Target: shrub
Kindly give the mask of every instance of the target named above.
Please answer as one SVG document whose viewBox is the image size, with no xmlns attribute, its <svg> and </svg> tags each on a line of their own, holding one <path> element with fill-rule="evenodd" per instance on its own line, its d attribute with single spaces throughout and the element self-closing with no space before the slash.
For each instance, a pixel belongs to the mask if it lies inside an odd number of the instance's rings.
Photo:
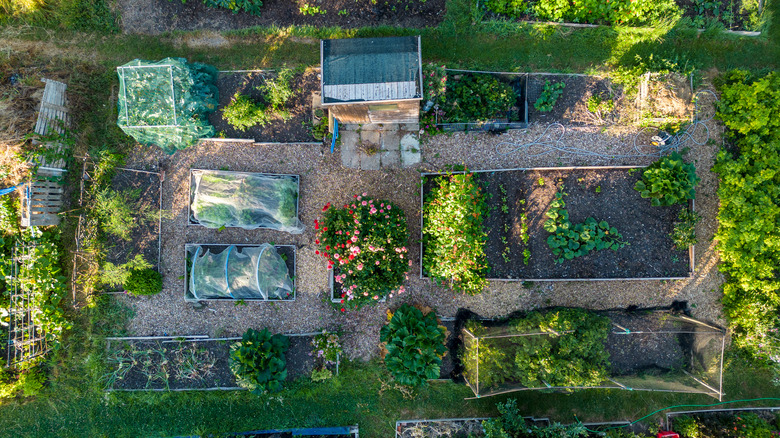
<svg viewBox="0 0 780 438">
<path fill-rule="evenodd" d="M 772 429 L 767 421 L 764 420 L 754 413 L 745 413 L 743 414 L 736 415 L 734 428 L 738 435 L 743 438 L 770 438 L 774 436 Z"/>
<path fill-rule="evenodd" d="M 387 353 L 385 357 L 385 362 L 388 369 L 393 376 L 401 385 L 418 386 L 427 384 L 427 379 L 433 379 L 438 378 L 440 373 L 441 359 L 446 353 L 445 340 L 445 328 L 438 325 L 435 313 L 431 311 L 425 315 L 418 309 L 405 303 L 393 314 L 390 322 L 380 330 L 380 341 L 386 343 Z"/>
<path fill-rule="evenodd" d="M 472 173 L 444 175 L 436 178 L 433 188 L 426 197 L 423 209 L 424 218 L 423 233 L 424 252 L 422 261 L 424 271 L 436 281 L 448 283 L 451 288 L 469 294 L 479 294 L 488 284 L 486 277 L 488 269 L 484 248 L 487 238 L 482 226 L 484 216 L 487 212 L 487 207 L 481 188 Z"/>
<path fill-rule="evenodd" d="M 679 212 L 678 219 L 674 224 L 674 228 L 670 236 L 674 244 L 677 249 L 683 250 L 697 243 L 696 232 L 696 224 L 702 219 L 700 214 L 694 211 L 684 208 Z"/>
<path fill-rule="evenodd" d="M 682 438 L 700 438 L 703 436 L 701 432 L 699 422 L 693 417 L 684 415 L 675 418 L 673 425 L 674 425 L 673 429 L 680 434 Z"/>
<path fill-rule="evenodd" d="M 131 240 L 131 235 L 133 231 L 140 222 L 136 218 L 144 219 L 148 214 L 148 209 L 139 207 L 138 203 L 140 196 L 140 190 L 129 190 L 117 191 L 107 188 L 95 193 L 94 200 L 94 212 L 97 217 L 104 232 L 126 241 Z"/>
<path fill-rule="evenodd" d="M 322 117 L 320 121 L 312 126 L 312 135 L 316 140 L 323 141 L 325 140 L 325 137 L 329 135 L 329 122 L 327 117 Z"/>
<path fill-rule="evenodd" d="M 293 96 L 294 92 L 291 88 L 291 81 L 295 74 L 294 70 L 287 68 L 282 68 L 274 79 L 266 79 L 263 84 L 256 88 L 263 93 L 269 108 L 276 112 L 280 112 L 289 99 Z"/>
<path fill-rule="evenodd" d="M 323 331 L 322 333 L 317 335 L 312 339 L 311 344 L 313 350 L 308 354 L 315 357 L 319 367 L 323 369 L 328 365 L 334 365 L 337 363 L 339 356 L 343 351 L 340 341 L 339 335 L 335 333 L 330 333 Z"/>
<path fill-rule="evenodd" d="M 100 273 L 100 282 L 106 285 L 114 287 L 123 286 L 128 280 L 132 272 L 135 270 L 152 268 L 152 266 L 142 255 L 138 254 L 131 260 L 124 264 L 116 265 L 110 262 L 104 262 L 102 271 Z"/>
<path fill-rule="evenodd" d="M 496 387 L 506 382 L 527 387 L 543 387 L 547 384 L 560 387 L 595 386 L 607 379 L 609 375 L 609 354 L 604 347 L 611 325 L 608 318 L 579 309 L 562 309 L 543 313 L 533 311 L 524 317 L 508 321 L 506 334 L 519 334 L 514 336 L 480 339 L 479 343 L 467 343 L 464 374 L 471 383 L 478 381 L 481 390 Z M 479 321 L 469 320 L 465 327 L 476 336 L 489 336 L 489 329 L 484 328 Z M 543 335 L 524 336 L 530 333 L 547 333 Z"/>
<path fill-rule="evenodd" d="M 125 284 L 125 289 L 130 293 L 134 295 L 155 295 L 162 291 L 162 275 L 158 272 L 152 269 L 147 268 L 134 270 L 129 275 Z"/>
<path fill-rule="evenodd" d="M 423 65 L 424 97 L 424 102 L 431 101 L 442 104 L 446 101 L 447 81 L 447 73 L 444 65 L 440 66 L 434 63 L 428 63 Z"/>
<path fill-rule="evenodd" d="M 574 224 L 570 222 L 568 212 L 565 208 L 565 202 L 562 198 L 567 194 L 561 190 L 556 193 L 555 197 L 550 203 L 550 207 L 546 214 L 549 219 L 544 223 L 545 230 L 553 234 L 547 238 L 547 243 L 555 255 L 560 257 L 556 260 L 559 264 L 577 257 L 586 255 L 592 251 L 608 249 L 617 250 L 628 244 L 621 240 L 622 236 L 616 228 L 612 227 L 605 221 L 598 221 L 591 217 L 586 218 L 584 223 Z"/>
<path fill-rule="evenodd" d="M 488 0 L 485 4 L 488 10 L 514 18 L 520 18 L 528 9 L 528 3 L 524 0 Z"/>
<path fill-rule="evenodd" d="M 541 21 L 563 21 L 579 23 L 603 23 L 617 25 L 629 25 L 656 24 L 661 21 L 678 19 L 683 13 L 674 0 L 614 0 L 607 2 L 600 0 L 581 0 L 574 2 L 567 0 L 538 0 L 533 7 L 533 13 Z"/>
<path fill-rule="evenodd" d="M 464 74 L 460 80 L 450 82 L 446 90 L 446 98 L 444 112 L 448 121 L 460 122 L 465 121 L 485 121 L 497 118 L 506 117 L 516 98 L 512 87 L 487 74 Z"/>
<path fill-rule="evenodd" d="M 269 116 L 261 105 L 252 100 L 249 96 L 243 95 L 237 92 L 231 101 L 223 110 L 223 118 L 234 128 L 240 130 L 245 130 L 250 127 L 257 125 L 264 127 L 270 120 Z"/>
<path fill-rule="evenodd" d="M 207 7 L 224 8 L 230 10 L 234 13 L 238 13 L 239 11 L 243 11 L 253 15 L 260 16 L 261 14 L 262 0 L 203 0 L 203 2 Z"/>
<path fill-rule="evenodd" d="M 534 107 L 541 112 L 551 112 L 560 96 L 561 96 L 566 85 L 564 82 L 551 83 L 550 81 L 546 81 L 542 92 L 540 96 L 534 104 Z"/>
<path fill-rule="evenodd" d="M 334 207 L 329 203 L 323 207 L 323 221 L 315 220 L 315 230 L 318 230 L 318 238 L 314 242 L 320 246 L 316 253 L 322 255 L 328 262 L 328 269 L 338 269 L 333 278 L 341 286 L 342 294 L 341 306 L 342 312 L 348 308 L 357 309 L 369 303 L 375 303 L 382 298 L 405 292 L 403 284 L 411 262 L 407 256 L 408 229 L 404 212 L 391 202 L 383 200 L 373 200 L 364 193 L 360 195 L 354 195 L 353 203 L 345 204 L 342 208 Z"/>
<path fill-rule="evenodd" d="M 641 178 L 635 185 L 635 190 L 639 191 L 643 198 L 650 198 L 652 206 L 668 206 L 678 204 L 695 198 L 695 186 L 700 181 L 695 172 L 695 166 L 691 163 L 686 163 L 678 152 L 673 152 L 668 156 L 664 157 L 653 163 L 644 170 Z"/>
<path fill-rule="evenodd" d="M 277 392 L 281 390 L 287 375 L 285 354 L 289 347 L 289 339 L 285 336 L 277 334 L 272 335 L 266 328 L 261 331 L 249 329 L 244 333 L 241 340 L 231 346 L 229 361 L 229 367 L 236 377 L 238 385 L 248 389 L 255 394 L 260 394 L 266 392 Z"/>
</svg>

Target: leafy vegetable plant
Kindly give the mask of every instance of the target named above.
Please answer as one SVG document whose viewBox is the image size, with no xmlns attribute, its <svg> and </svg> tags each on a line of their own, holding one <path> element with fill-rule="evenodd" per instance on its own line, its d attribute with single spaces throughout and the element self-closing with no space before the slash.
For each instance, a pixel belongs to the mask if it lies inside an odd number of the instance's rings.
<svg viewBox="0 0 780 438">
<path fill-rule="evenodd" d="M 239 386 L 249 389 L 252 393 L 259 394 L 266 392 L 277 392 L 281 390 L 287 375 L 285 354 L 289 347 L 289 339 L 285 336 L 278 334 L 273 335 L 266 329 L 259 331 L 250 328 L 244 334 L 241 340 L 231 346 L 229 361 L 229 366 L 236 378 Z"/>
<path fill-rule="evenodd" d="M 673 230 L 670 236 L 676 248 L 682 250 L 686 249 L 691 246 L 696 244 L 697 240 L 695 230 L 696 224 L 702 219 L 700 214 L 685 208 L 680 211 L 678 217 L 678 221 L 675 222 Z"/>
<path fill-rule="evenodd" d="M 261 14 L 261 8 L 263 4 L 262 0 L 203 0 L 203 2 L 206 6 L 211 7 L 224 8 L 230 10 L 234 13 L 238 13 L 239 11 L 243 11 L 253 15 L 260 16 Z"/>
<path fill-rule="evenodd" d="M 483 219 L 488 210 L 481 187 L 472 173 L 450 174 L 437 177 L 430 193 L 426 196 L 424 207 L 423 244 L 425 248 L 422 261 L 424 271 L 438 282 L 448 283 L 455 290 L 470 294 L 480 293 L 488 283 L 486 276 L 488 269 L 484 248 L 488 236 L 483 229 Z"/>
<path fill-rule="evenodd" d="M 231 101 L 223 110 L 223 118 L 234 128 L 243 131 L 250 127 L 257 125 L 261 127 L 265 126 L 270 120 L 269 116 L 262 105 L 256 102 L 248 96 L 237 92 Z"/>
<path fill-rule="evenodd" d="M 428 379 L 439 378 L 441 359 L 446 354 L 445 339 L 445 328 L 438 325 L 436 314 L 432 311 L 424 315 L 420 310 L 408 304 L 404 304 L 393 314 L 390 322 L 380 330 L 380 340 L 386 344 L 387 353 L 385 357 L 385 362 L 389 371 L 400 384 L 412 386 L 426 385 Z"/>
<path fill-rule="evenodd" d="M 561 264 L 566 260 L 585 255 L 594 250 L 601 250 L 608 249 L 617 250 L 627 245 L 622 239 L 621 235 L 616 228 L 612 227 L 605 221 L 598 221 L 591 217 L 586 218 L 584 223 L 574 224 L 570 222 L 568 212 L 565 208 L 565 202 L 563 198 L 567 194 L 561 190 L 555 194 L 555 198 L 550 202 L 550 207 L 546 214 L 549 219 L 544 224 L 545 230 L 553 234 L 547 238 L 548 245 L 556 256 L 560 256 L 556 261 Z"/>
<path fill-rule="evenodd" d="M 511 86 L 500 81 L 496 78 L 487 74 L 464 74 L 458 81 L 447 81 L 446 100 L 444 107 L 444 114 L 447 121 L 461 122 L 470 121 L 486 121 L 498 118 L 506 117 L 516 98 L 515 94 Z"/>
<path fill-rule="evenodd" d="M 563 82 L 550 83 L 550 81 L 546 81 L 542 92 L 540 96 L 534 104 L 534 107 L 541 112 L 551 112 L 563 92 L 563 88 L 567 85 Z"/>
<path fill-rule="evenodd" d="M 652 206 L 668 206 L 682 203 L 689 199 L 695 199 L 695 186 L 700 181 L 695 172 L 695 166 L 691 163 L 686 163 L 678 152 L 673 152 L 668 156 L 664 157 L 653 163 L 645 169 L 640 180 L 635 185 L 635 190 L 639 191 L 643 198 L 650 198 Z"/>
</svg>

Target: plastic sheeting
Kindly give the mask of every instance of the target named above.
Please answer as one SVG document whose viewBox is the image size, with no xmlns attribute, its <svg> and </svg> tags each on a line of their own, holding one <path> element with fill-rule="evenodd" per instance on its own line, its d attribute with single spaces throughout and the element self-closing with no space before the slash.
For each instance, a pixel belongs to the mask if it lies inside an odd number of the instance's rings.
<svg viewBox="0 0 780 438">
<path fill-rule="evenodd" d="M 208 247 L 193 245 L 188 247 L 188 254 L 190 258 L 189 287 L 189 300 L 223 299 L 276 300 L 292 299 L 294 288 L 285 260 L 279 255 L 274 246 L 267 244 L 257 246 L 237 248 L 234 244 L 220 251 L 212 252 Z"/>
<path fill-rule="evenodd" d="M 298 177 L 294 175 L 276 175 L 252 173 L 198 170 L 192 170 L 191 214 L 194 221 L 208 228 L 237 227 L 247 229 L 266 228 L 298 234 L 303 232 L 304 226 L 298 218 Z"/>
</svg>

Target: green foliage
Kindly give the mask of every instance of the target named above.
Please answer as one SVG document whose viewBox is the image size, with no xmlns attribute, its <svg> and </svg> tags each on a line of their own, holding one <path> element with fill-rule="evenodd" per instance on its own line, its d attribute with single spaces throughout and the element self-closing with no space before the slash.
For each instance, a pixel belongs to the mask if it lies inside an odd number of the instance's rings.
<svg viewBox="0 0 780 438">
<path fill-rule="evenodd" d="M 125 288 L 130 294 L 137 295 L 155 295 L 162 291 L 162 274 L 153 269 L 148 268 L 133 270 L 129 275 L 125 284 Z"/>
<path fill-rule="evenodd" d="M 721 119 L 728 129 L 728 135 L 738 148 L 738 153 L 720 150 L 713 170 L 719 175 L 718 196 L 721 202 L 718 217 L 719 228 L 715 235 L 722 262 L 719 269 L 728 277 L 723 289 L 723 305 L 734 331 L 733 342 L 750 356 L 769 361 L 780 376 L 780 364 L 775 359 L 780 348 L 775 332 L 780 325 L 777 314 L 780 301 L 780 283 L 776 274 L 780 261 L 780 227 L 780 175 L 776 171 L 780 166 L 780 96 L 780 77 L 773 73 L 761 78 L 753 78 L 746 72 L 736 71 L 727 75 L 722 85 L 717 117 Z"/>
<path fill-rule="evenodd" d="M 492 338 L 488 337 L 490 332 L 477 321 L 467 321 L 466 328 L 479 338 L 479 342 L 466 342 L 465 375 L 470 383 L 478 382 L 481 393 L 505 384 L 533 388 L 549 385 L 557 387 L 596 386 L 609 377 L 609 354 L 604 347 L 611 325 L 609 319 L 580 309 L 561 309 L 544 313 L 532 312 L 525 317 L 509 321 L 505 333 L 519 335 Z M 543 333 L 538 335 L 522 336 L 530 333 Z"/>
<path fill-rule="evenodd" d="M 294 69 L 285 68 L 281 68 L 276 77 L 272 79 L 266 79 L 263 84 L 256 88 L 264 94 L 264 97 L 270 109 L 276 112 L 281 112 L 284 106 L 294 93 L 291 87 L 291 82 L 295 74 Z"/>
<path fill-rule="evenodd" d="M 643 171 L 641 179 L 637 181 L 634 188 L 641 193 L 642 198 L 650 198 L 652 206 L 668 206 L 683 203 L 687 200 L 695 199 L 695 186 L 701 180 L 696 175 L 695 166 L 691 163 L 686 163 L 678 152 L 673 152 L 668 156 L 663 157 L 650 165 Z"/>
<path fill-rule="evenodd" d="M 484 247 L 488 237 L 483 228 L 483 219 L 488 210 L 483 193 L 473 173 L 443 175 L 436 178 L 430 193 L 426 196 L 423 209 L 424 221 L 422 232 L 423 236 L 424 253 L 422 261 L 424 272 L 438 282 L 446 282 L 455 290 L 470 294 L 480 293 L 488 284 L 486 277 L 488 269 Z"/>
<path fill-rule="evenodd" d="M 203 0 L 203 2 L 206 6 L 216 8 L 222 8 L 230 10 L 234 13 L 237 13 L 243 11 L 256 16 L 261 16 L 262 0 Z"/>
<path fill-rule="evenodd" d="M 325 15 L 328 11 L 323 9 L 318 6 L 314 6 L 310 5 L 306 2 L 304 5 L 299 8 L 299 12 L 303 15 L 313 15 L 311 16 L 318 14 Z"/>
<path fill-rule="evenodd" d="M 100 275 L 100 282 L 106 285 L 114 287 L 123 286 L 127 281 L 132 271 L 152 268 L 152 265 L 144 259 L 143 255 L 139 254 L 126 263 L 119 265 L 115 265 L 110 262 L 104 262 Z"/>
<path fill-rule="evenodd" d="M 541 112 L 551 112 L 560 96 L 561 96 L 566 85 L 564 82 L 551 83 L 550 81 L 545 81 L 545 85 L 541 94 L 534 104 L 534 107 Z"/>
<path fill-rule="evenodd" d="M 342 293 L 341 309 L 357 309 L 369 303 L 374 303 L 385 297 L 403 293 L 405 289 L 403 285 L 410 263 L 406 246 L 409 236 L 404 212 L 397 205 L 385 200 L 375 200 L 364 194 L 354 196 L 353 202 L 340 208 L 334 207 L 329 203 L 323 207 L 323 221 L 315 220 L 315 230 L 318 230 L 318 238 L 314 242 L 320 246 L 316 253 L 322 255 L 328 262 L 328 269 L 338 269 L 333 278 L 340 285 Z"/>
<path fill-rule="evenodd" d="M 510 85 L 506 84 L 489 74 L 463 74 L 460 80 L 454 81 L 449 81 L 446 90 L 446 97 L 443 108 L 443 114 L 448 122 L 463 122 L 486 121 L 498 118 L 505 118 L 516 99 L 515 93 Z"/>
<path fill-rule="evenodd" d="M 770 438 L 776 435 L 768 422 L 764 420 L 754 413 L 745 413 L 736 415 L 734 429 L 741 438 Z"/>
<path fill-rule="evenodd" d="M 587 105 L 588 111 L 600 118 L 602 118 L 611 113 L 614 109 L 614 103 L 613 99 L 604 97 L 600 95 L 591 95 L 587 101 Z"/>
<path fill-rule="evenodd" d="M 94 193 L 93 213 L 98 217 L 101 229 L 108 234 L 127 241 L 131 240 L 132 233 L 139 224 L 151 218 L 152 213 L 148 206 L 140 206 L 140 190 L 130 190 L 116 191 L 109 188 L 105 188 Z"/>
<path fill-rule="evenodd" d="M 703 436 L 697 419 L 693 417 L 685 415 L 674 417 L 673 429 L 680 434 L 682 438 L 702 438 Z"/>
<path fill-rule="evenodd" d="M 387 353 L 385 357 L 386 366 L 395 379 L 402 385 L 417 386 L 426 385 L 428 379 L 437 379 L 440 373 L 441 359 L 447 351 L 444 345 L 445 337 L 445 328 L 438 325 L 436 315 L 432 310 L 425 315 L 418 309 L 408 304 L 404 304 L 394 312 L 390 322 L 380 330 L 380 341 L 386 343 Z"/>
<path fill-rule="evenodd" d="M 538 0 L 533 6 L 533 12 L 537 19 L 544 21 L 562 21 L 578 23 L 588 23 L 622 25 L 652 25 L 665 21 L 671 21 L 679 19 L 682 13 L 674 0 L 614 0 L 607 2 L 599 0 L 581 0 L 574 2 L 567 0 Z"/>
<path fill-rule="evenodd" d="M 277 392 L 281 390 L 287 375 L 285 354 L 289 348 L 289 339 L 285 336 L 278 334 L 273 335 L 266 329 L 259 331 L 250 328 L 243 335 L 241 340 L 231 346 L 229 362 L 230 369 L 236 377 L 238 385 L 248 389 L 255 394 L 261 394 L 267 392 Z"/>
<path fill-rule="evenodd" d="M 319 369 L 316 368 L 312 370 L 311 378 L 313 382 L 321 382 L 333 378 L 333 372 L 329 369 L 325 368 Z"/>
<path fill-rule="evenodd" d="M 62 25 L 69 29 L 86 32 L 114 33 L 118 33 L 120 29 L 117 16 L 111 9 L 107 0 L 65 0 L 61 2 Z"/>
<path fill-rule="evenodd" d="M 702 219 L 701 214 L 683 207 L 678 216 L 678 221 L 675 222 L 673 230 L 670 236 L 674 244 L 677 249 L 684 250 L 697 243 L 696 232 L 696 224 Z"/>
<path fill-rule="evenodd" d="M 315 357 L 323 370 L 326 365 L 335 365 L 339 358 L 339 356 L 343 351 L 338 333 L 329 333 L 325 331 L 315 336 L 311 341 L 312 351 L 310 355 Z"/>
<path fill-rule="evenodd" d="M 524 0 L 488 0 L 485 4 L 488 10 L 492 11 L 492 12 L 508 16 L 514 18 L 520 18 L 528 9 L 528 3 Z"/>
<path fill-rule="evenodd" d="M 325 140 L 325 137 L 329 135 L 329 123 L 327 117 L 322 117 L 319 122 L 312 126 L 312 135 L 316 140 L 323 141 Z"/>
<path fill-rule="evenodd" d="M 0 370 L 0 399 L 15 397 L 15 396 L 32 397 L 38 395 L 42 390 L 46 379 L 45 375 L 38 365 L 34 364 L 26 367 L 14 375 L 10 373 Z"/>
<path fill-rule="evenodd" d="M 270 116 L 266 113 L 265 109 L 261 104 L 257 103 L 248 96 L 237 92 L 231 101 L 223 110 L 223 118 L 234 128 L 240 130 L 245 130 L 250 127 L 257 125 L 263 127 L 268 124 L 270 120 Z"/>
<path fill-rule="evenodd" d="M 594 250 L 600 250 L 611 249 L 616 251 L 628 244 L 621 240 L 622 236 L 616 228 L 612 227 L 605 221 L 598 221 L 592 217 L 586 218 L 584 223 L 572 224 L 569 219 L 569 214 L 565 207 L 565 202 L 563 198 L 567 194 L 560 189 L 555 195 L 546 214 L 548 218 L 544 224 L 544 229 L 552 234 L 547 239 L 547 243 L 555 255 L 560 257 L 556 261 L 560 263 L 589 253 Z"/>
</svg>

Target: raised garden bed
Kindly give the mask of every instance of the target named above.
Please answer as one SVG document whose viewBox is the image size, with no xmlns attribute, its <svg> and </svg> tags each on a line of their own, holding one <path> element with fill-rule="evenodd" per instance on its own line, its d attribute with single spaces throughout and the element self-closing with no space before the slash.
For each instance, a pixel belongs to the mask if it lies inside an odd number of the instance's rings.
<svg viewBox="0 0 780 438">
<path fill-rule="evenodd" d="M 190 173 L 190 203 L 188 225 L 197 225 L 213 228 L 240 227 L 246 229 L 264 228 L 295 233 L 301 233 L 303 226 L 298 218 L 299 207 L 300 179 L 298 175 L 254 173 L 192 169 Z"/>
<path fill-rule="evenodd" d="M 512 129 L 520 129 L 528 127 L 527 75 L 520 73 L 476 72 L 457 70 L 447 70 L 447 91 L 445 103 L 437 103 L 438 108 L 432 109 L 435 114 L 435 123 L 441 129 L 448 131 L 478 131 Z M 511 90 L 508 103 L 504 108 L 494 114 L 486 115 L 478 119 L 473 116 L 474 107 L 482 107 L 484 102 L 474 102 L 464 101 L 453 93 L 461 81 L 469 81 L 469 87 L 475 90 L 474 94 L 483 99 L 491 100 L 500 94 L 502 90 Z"/>
<path fill-rule="evenodd" d="M 103 377 L 108 391 L 153 391 L 220 390 L 241 390 L 229 368 L 230 345 L 242 339 L 238 337 L 211 339 L 206 336 L 184 336 L 180 337 L 149 337 L 107 338 L 107 354 L 110 371 Z M 312 350 L 311 341 L 318 333 L 288 334 L 289 348 L 286 354 L 287 381 L 290 382 L 300 377 L 309 376 L 315 367 L 316 359 L 309 354 Z"/>
<path fill-rule="evenodd" d="M 449 418 L 447 419 L 419 420 L 402 420 L 396 422 L 396 438 L 444 437 L 458 438 L 479 437 L 484 436 L 483 421 L 490 418 Z M 542 427 L 549 426 L 550 422 L 548 418 L 523 417 L 529 426 L 537 426 Z"/>
<path fill-rule="evenodd" d="M 473 172 L 485 194 L 489 213 L 483 222 L 483 228 L 487 233 L 485 252 L 489 269 L 488 278 L 495 280 L 542 280 L 557 281 L 580 280 L 681 279 L 693 275 L 693 246 L 686 251 L 675 249 L 670 234 L 682 206 L 654 207 L 633 188 L 641 173 L 638 166 L 603 167 L 536 168 L 482 171 Z M 549 233 L 543 227 L 550 204 L 561 185 L 567 195 L 565 199 L 572 223 L 581 223 L 588 217 L 593 217 L 598 221 L 605 221 L 622 234 L 622 238 L 628 245 L 616 250 L 593 251 L 583 256 L 560 262 L 547 243 Z M 424 174 L 420 197 L 423 204 L 440 174 Z M 421 253 L 425 256 L 426 246 L 421 241 Z M 426 218 L 424 213 L 420 219 L 424 228 Z M 429 275 L 421 268 L 421 278 Z"/>
<path fill-rule="evenodd" d="M 575 27 L 594 27 L 598 25 L 624 24 L 640 27 L 651 27 L 658 21 L 663 20 L 661 9 L 640 10 L 641 6 L 632 11 L 630 1 L 615 0 L 613 8 L 597 8 L 604 5 L 589 4 L 589 2 L 580 3 L 585 9 L 576 13 L 577 3 L 562 8 L 549 0 L 532 0 L 524 2 L 511 2 L 504 0 L 478 0 L 477 7 L 483 14 L 483 20 L 507 20 L 534 23 L 560 24 Z M 702 30 L 708 25 L 708 21 L 715 20 L 723 24 L 728 31 L 751 36 L 759 36 L 761 24 L 761 3 L 748 1 L 720 1 L 710 2 L 698 0 L 676 0 L 667 4 L 676 12 L 670 13 L 690 19 L 689 23 Z M 516 9 L 511 6 L 519 3 L 524 6 Z M 665 3 L 659 0 L 654 2 L 659 6 Z M 618 10 L 625 12 L 611 14 Z M 535 9 L 541 6 L 540 11 Z"/>
<path fill-rule="evenodd" d="M 758 407 L 754 408 L 739 408 L 670 412 L 666 413 L 666 429 L 677 432 L 690 431 L 691 423 L 695 424 L 701 438 L 730 438 L 736 436 L 741 436 L 737 430 L 741 426 L 738 421 L 754 416 L 767 423 L 771 431 L 780 431 L 780 420 L 777 416 L 780 412 L 780 407 Z M 765 436 L 757 434 L 752 436 Z"/>
<path fill-rule="evenodd" d="M 669 310 L 653 309 L 621 311 L 590 312 L 579 309 L 556 308 L 513 315 L 505 319 L 487 320 L 467 312 L 459 315 L 464 352 L 461 358 L 464 378 L 477 397 L 526 390 L 548 390 L 569 391 L 585 388 L 601 388 L 706 394 L 720 399 L 722 395 L 722 364 L 725 345 L 725 330 Z M 512 367 L 497 365 L 511 362 Z"/>
<path fill-rule="evenodd" d="M 605 77 L 586 75 L 554 74 L 528 74 L 527 79 L 528 116 L 529 122 L 550 123 L 558 122 L 567 125 L 599 125 L 612 120 L 617 120 L 620 116 L 623 93 L 622 86 L 614 85 L 610 79 Z M 561 94 L 550 112 L 541 112 L 534 105 L 542 94 L 546 82 L 566 84 Z M 606 103 L 611 102 L 612 111 L 601 110 L 602 114 L 592 113 L 588 108 L 588 101 L 593 98 L 597 98 Z"/>
<path fill-rule="evenodd" d="M 293 95 L 285 103 L 283 109 L 289 114 L 289 118 L 285 120 L 278 116 L 273 116 L 265 126 L 255 125 L 244 130 L 233 128 L 224 117 L 223 111 L 231 101 L 236 93 L 249 96 L 252 100 L 261 103 L 266 103 L 266 95 L 257 88 L 267 80 L 275 78 L 278 74 L 273 71 L 256 71 L 220 72 L 217 81 L 217 86 L 219 90 L 219 104 L 216 111 L 209 114 L 209 121 L 214 127 L 219 139 L 243 139 L 266 143 L 294 143 L 298 142 L 311 143 L 316 142 L 311 134 L 312 114 L 312 93 L 319 90 L 319 81 L 317 77 L 317 71 L 309 69 L 302 73 L 296 72 L 290 82 L 290 87 L 293 91 Z"/>
<path fill-rule="evenodd" d="M 276 271 L 278 260 L 271 259 L 269 270 L 274 269 L 271 274 L 275 283 L 272 283 L 262 275 L 258 275 L 257 279 L 253 278 L 256 269 L 260 274 L 267 273 L 264 269 L 265 263 L 249 265 L 249 272 L 232 268 L 235 259 L 228 254 L 221 272 L 215 270 L 209 278 L 213 278 L 214 282 L 224 279 L 226 284 L 241 284 L 243 288 L 251 288 L 251 293 L 242 293 L 240 297 L 226 291 L 223 296 L 216 298 L 205 298 L 201 296 L 196 296 L 191 289 L 193 261 L 207 252 L 215 256 L 215 260 L 227 250 L 231 248 L 238 253 L 249 253 L 244 249 L 251 250 L 262 247 L 259 245 L 198 244 L 186 244 L 184 253 L 185 261 L 185 272 L 184 276 L 185 288 L 185 301 L 191 302 L 204 301 L 226 301 L 239 299 L 246 301 L 295 301 L 296 267 L 296 247 L 292 245 L 274 245 L 273 247 L 284 262 L 287 273 Z M 255 293 L 255 285 L 260 288 L 260 284 L 275 286 L 281 281 L 285 281 L 287 276 L 291 282 L 293 290 L 281 289 L 276 289 L 269 292 L 264 290 L 265 297 L 260 293 Z M 262 252 L 257 258 L 258 263 L 264 261 Z M 219 263 L 220 268 L 224 263 Z"/>
<path fill-rule="evenodd" d="M 419 28 L 434 27 L 442 21 L 446 13 L 446 0 L 407 1 L 403 0 L 391 0 L 376 3 L 339 0 L 322 0 L 317 2 L 266 0 L 260 9 L 261 15 L 257 16 L 243 12 L 233 13 L 228 9 L 206 7 L 201 0 L 191 0 L 186 2 L 162 0 L 143 1 L 137 0 L 122 0 L 119 4 L 124 32 L 132 33 L 157 34 L 177 30 L 187 31 L 205 29 L 222 31 L 260 26 L 277 26 L 281 27 L 307 25 L 318 27 L 338 26 L 345 28 L 355 28 L 387 25 L 408 28 Z M 326 13 L 302 13 L 303 5 L 315 6 Z"/>
</svg>

